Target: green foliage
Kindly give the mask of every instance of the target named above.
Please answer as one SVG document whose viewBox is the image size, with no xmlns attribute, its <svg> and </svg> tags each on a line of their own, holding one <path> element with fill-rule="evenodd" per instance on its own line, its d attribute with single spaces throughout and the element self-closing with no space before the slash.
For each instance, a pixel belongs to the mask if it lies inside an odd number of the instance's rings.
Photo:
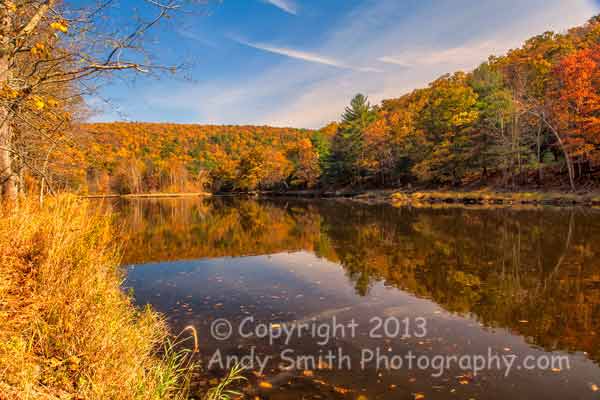
<svg viewBox="0 0 600 400">
<path fill-rule="evenodd" d="M 326 135 L 323 131 L 319 130 L 314 132 L 311 136 L 310 140 L 318 156 L 320 168 L 324 171 L 328 169 L 328 162 L 331 155 L 331 140 Z"/>
<path fill-rule="evenodd" d="M 361 161 L 364 156 L 364 134 L 369 125 L 376 120 L 376 111 L 370 104 L 367 97 L 361 94 L 357 94 L 351 101 L 350 106 L 345 109 L 339 129 L 333 139 L 327 174 L 330 179 L 343 182 L 356 183 L 361 174 Z"/>
</svg>

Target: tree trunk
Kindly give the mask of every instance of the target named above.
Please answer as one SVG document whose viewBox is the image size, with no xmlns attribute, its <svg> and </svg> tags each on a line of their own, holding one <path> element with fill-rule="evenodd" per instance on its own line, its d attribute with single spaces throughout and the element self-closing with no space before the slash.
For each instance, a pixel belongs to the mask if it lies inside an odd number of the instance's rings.
<svg viewBox="0 0 600 400">
<path fill-rule="evenodd" d="M 13 200 L 16 198 L 17 194 L 15 178 L 12 168 L 12 156 L 10 148 L 11 145 L 10 140 L 10 131 L 8 122 L 4 122 L 4 126 L 0 127 L 0 188 L 1 198 L 4 200 Z M 0 113 L 0 119 L 6 119 L 4 111 Z"/>
<path fill-rule="evenodd" d="M 10 110 L 5 107 L 0 107 L 0 195 L 3 200 L 15 200 L 17 195 L 15 177 L 12 168 L 11 130 L 9 120 L 9 114 Z M 11 13 L 7 4 L 3 4 L 0 8 L 0 86 L 9 82 L 9 66 L 10 64 L 9 55 L 11 24 Z"/>
<path fill-rule="evenodd" d="M 541 120 L 538 128 L 536 140 L 537 144 L 537 170 L 538 174 L 537 175 L 538 183 L 541 187 L 543 179 L 542 164 L 541 143 L 541 136 L 542 130 L 543 128 Z"/>
<path fill-rule="evenodd" d="M 567 167 L 569 177 L 569 181 L 572 192 L 576 190 L 575 184 L 574 167 L 571 158 L 561 137 L 556 129 L 545 119 L 544 115 L 541 115 L 541 119 L 546 125 L 554 135 L 557 140 L 564 155 Z"/>
</svg>

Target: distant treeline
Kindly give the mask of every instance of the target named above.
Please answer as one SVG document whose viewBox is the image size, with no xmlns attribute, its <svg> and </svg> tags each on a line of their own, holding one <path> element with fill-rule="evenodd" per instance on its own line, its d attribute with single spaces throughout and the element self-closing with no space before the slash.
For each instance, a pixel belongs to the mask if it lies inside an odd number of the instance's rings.
<svg viewBox="0 0 600 400">
<path fill-rule="evenodd" d="M 211 126 L 133 123 L 92 124 L 82 126 L 82 142 L 92 141 L 83 153 L 53 161 L 68 168 L 57 168 L 55 179 L 67 187 L 92 192 L 136 192 L 178 190 L 246 191 L 352 187 L 395 187 L 408 184 L 454 187 L 484 185 L 513 188 L 536 185 L 557 187 L 586 188 L 597 185 L 600 177 L 600 17 L 595 17 L 586 24 L 562 34 L 548 32 L 530 39 L 522 46 L 501 57 L 491 57 L 472 72 L 444 75 L 426 87 L 374 106 L 362 95 L 356 96 L 339 121 L 318 130 L 307 130 L 244 126 Z"/>
<path fill-rule="evenodd" d="M 306 130 L 251 126 L 216 126 L 134 123 L 105 123 L 82 125 L 80 136 L 90 143 L 81 147 L 86 150 L 77 156 L 87 169 L 64 170 L 76 173 L 68 175 L 65 185 L 93 193 L 133 193 L 159 191 L 248 191 L 278 187 L 315 187 L 319 178 L 318 151 L 313 144 L 319 141 L 320 133 Z"/>
</svg>

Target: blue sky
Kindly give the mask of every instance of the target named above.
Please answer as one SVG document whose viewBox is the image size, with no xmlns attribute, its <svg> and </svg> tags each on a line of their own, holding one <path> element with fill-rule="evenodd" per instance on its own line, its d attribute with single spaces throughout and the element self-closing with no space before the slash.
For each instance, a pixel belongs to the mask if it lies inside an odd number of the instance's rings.
<svg viewBox="0 0 600 400">
<path fill-rule="evenodd" d="M 315 128 L 337 119 L 354 93 L 363 92 L 374 102 L 401 95 L 432 80 L 446 72 L 471 69 L 492 54 L 501 54 L 529 37 L 547 30 L 561 31 L 584 22 L 600 11 L 599 3 L 592 0 L 238 0 L 223 0 L 212 3 L 204 12 L 179 16 L 153 34 L 150 48 L 164 64 L 186 63 L 188 67 L 176 76 L 158 79 L 139 77 L 133 82 L 117 79 L 102 88 L 101 95 L 113 105 L 99 107 L 93 119 L 97 121 L 127 120 L 217 124 L 261 124 Z M 121 0 L 122 11 L 133 7 L 138 0 Z"/>
</svg>

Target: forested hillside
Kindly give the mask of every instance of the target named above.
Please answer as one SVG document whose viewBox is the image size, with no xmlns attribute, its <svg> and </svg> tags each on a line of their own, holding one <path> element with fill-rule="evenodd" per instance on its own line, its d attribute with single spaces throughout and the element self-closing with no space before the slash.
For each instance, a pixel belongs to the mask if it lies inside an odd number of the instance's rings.
<svg viewBox="0 0 600 400">
<path fill-rule="evenodd" d="M 585 25 L 560 34 L 548 32 L 529 39 L 523 46 L 500 57 L 492 56 L 473 71 L 444 75 L 425 87 L 372 107 L 364 95 L 357 95 L 343 114 L 340 121 L 317 131 L 278 128 L 127 123 L 85 125 L 81 127 L 82 151 L 77 162 L 66 162 L 76 168 L 59 168 L 55 178 L 62 186 L 93 193 L 120 192 L 213 190 L 220 191 L 357 187 L 368 188 L 410 185 L 437 187 L 490 186 L 501 188 L 537 187 L 590 188 L 598 185 L 600 168 L 600 20 L 597 16 Z M 53 162 L 65 161 L 62 153 Z"/>
<path fill-rule="evenodd" d="M 88 167 L 84 170 L 74 169 L 77 173 L 68 177 L 64 184 L 92 193 L 134 193 L 160 191 L 249 191 L 268 188 L 313 187 L 317 184 L 320 173 L 318 160 L 320 137 L 318 132 L 297 129 L 250 126 L 216 126 L 134 123 L 84 124 L 79 135 L 84 141 L 83 151 L 77 157 Z"/>
<path fill-rule="evenodd" d="M 357 97 L 344 115 L 340 128 L 333 140 L 331 161 L 327 173 L 330 182 L 381 185 L 398 184 L 410 182 L 454 186 L 474 184 L 516 188 L 525 185 L 561 185 L 574 188 L 597 184 L 600 164 L 600 19 L 594 18 L 585 26 L 572 29 L 564 35 L 548 32 L 530 39 L 521 47 L 501 57 L 492 57 L 470 73 L 458 72 L 440 77 L 425 88 L 416 90 L 396 99 L 384 100 L 380 106 L 371 107 L 362 96 Z"/>
</svg>

